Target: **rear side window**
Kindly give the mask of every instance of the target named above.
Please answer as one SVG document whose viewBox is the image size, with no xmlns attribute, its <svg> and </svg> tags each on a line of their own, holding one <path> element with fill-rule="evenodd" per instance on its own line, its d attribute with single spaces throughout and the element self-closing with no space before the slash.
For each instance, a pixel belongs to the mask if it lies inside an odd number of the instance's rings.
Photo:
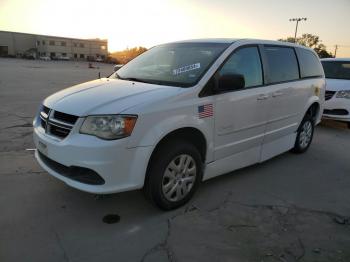
<svg viewBox="0 0 350 262">
<path fill-rule="evenodd" d="M 298 56 L 300 65 L 301 75 L 302 78 L 323 76 L 323 72 L 321 64 L 318 57 L 312 52 L 309 50 L 301 48 L 298 48 Z"/>
<path fill-rule="evenodd" d="M 272 46 L 266 46 L 264 47 L 269 69 L 269 83 L 275 83 L 295 80 L 299 79 L 299 72 L 297 59 L 293 48 L 286 47 Z"/>
<path fill-rule="evenodd" d="M 243 75 L 245 82 L 245 88 L 253 87 L 255 86 L 259 86 L 263 84 L 262 67 L 259 52 L 257 47 L 245 47 L 239 49 L 232 54 L 219 71 L 220 75 L 231 74 L 239 74 Z"/>
</svg>

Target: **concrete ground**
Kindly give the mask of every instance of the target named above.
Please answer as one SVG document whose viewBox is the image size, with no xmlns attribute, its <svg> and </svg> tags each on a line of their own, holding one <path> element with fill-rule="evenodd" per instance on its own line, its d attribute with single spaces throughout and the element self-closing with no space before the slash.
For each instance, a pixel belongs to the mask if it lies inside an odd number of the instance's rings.
<svg viewBox="0 0 350 262">
<path fill-rule="evenodd" d="M 99 71 L 105 76 L 112 72 L 112 65 L 96 64 L 100 69 L 88 69 L 87 63 L 30 61 L 0 58 L 0 261 L 152 261 L 345 261 L 350 261 L 350 131 L 339 125 L 334 126 L 331 122 L 317 127 L 312 146 L 307 153 L 300 155 L 286 153 L 264 163 L 250 167 L 204 182 L 191 202 L 183 208 L 170 212 L 162 212 L 148 203 L 140 191 L 130 192 L 99 197 L 72 189 L 43 171 L 35 162 L 32 151 L 25 150 L 33 147 L 31 122 L 39 104 L 49 94 L 74 84 L 96 78 Z M 115 215 L 111 220 L 105 215 Z"/>
</svg>

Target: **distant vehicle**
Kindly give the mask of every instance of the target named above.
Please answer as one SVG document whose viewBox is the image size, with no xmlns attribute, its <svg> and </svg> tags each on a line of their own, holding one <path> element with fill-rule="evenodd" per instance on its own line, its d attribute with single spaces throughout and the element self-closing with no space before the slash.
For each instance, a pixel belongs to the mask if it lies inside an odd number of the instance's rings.
<svg viewBox="0 0 350 262">
<path fill-rule="evenodd" d="M 59 91 L 45 99 L 34 120 L 34 143 L 37 149 L 35 155 L 38 162 L 48 173 L 73 187 L 90 193 L 107 194 L 143 188 L 149 199 L 161 208 L 167 210 L 177 208 L 190 200 L 201 181 L 247 166 L 265 161 L 288 150 L 298 153 L 304 153 L 311 145 L 315 125 L 319 123 L 322 115 L 325 91 L 324 73 L 318 56 L 312 49 L 293 44 L 274 41 L 240 39 L 208 39 L 177 42 L 157 46 L 147 51 L 126 64 L 108 78 L 102 78 Z"/>
<path fill-rule="evenodd" d="M 123 64 L 118 64 L 114 66 L 114 72 L 118 71 L 118 70 L 124 66 Z"/>
<path fill-rule="evenodd" d="M 66 56 L 57 56 L 57 60 L 69 61 L 70 59 L 70 57 Z"/>
<path fill-rule="evenodd" d="M 103 62 L 103 59 L 100 57 L 98 57 L 94 60 L 97 62 Z"/>
<path fill-rule="evenodd" d="M 321 60 L 324 69 L 326 80 L 326 84 L 325 107 L 322 117 L 346 122 L 350 129 L 350 58 L 328 58 Z"/>
<path fill-rule="evenodd" d="M 51 58 L 47 56 L 40 56 L 39 58 L 40 60 L 49 61 L 51 60 Z"/>
<path fill-rule="evenodd" d="M 22 57 L 25 59 L 34 60 L 36 58 L 35 54 L 29 53 L 25 53 L 25 55 L 24 53 Z"/>
</svg>

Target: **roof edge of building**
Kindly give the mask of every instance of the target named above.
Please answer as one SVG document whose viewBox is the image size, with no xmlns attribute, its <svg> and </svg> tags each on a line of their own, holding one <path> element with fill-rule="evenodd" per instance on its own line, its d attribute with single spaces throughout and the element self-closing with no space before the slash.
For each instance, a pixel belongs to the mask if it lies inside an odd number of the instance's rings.
<svg viewBox="0 0 350 262">
<path fill-rule="evenodd" d="M 10 33 L 21 34 L 35 36 L 47 37 L 56 38 L 60 38 L 82 41 L 95 41 L 108 42 L 108 39 L 90 38 L 75 38 L 71 37 L 59 36 L 46 35 L 40 34 L 28 33 L 18 32 L 12 31 L 0 30 L 0 33 Z"/>
</svg>

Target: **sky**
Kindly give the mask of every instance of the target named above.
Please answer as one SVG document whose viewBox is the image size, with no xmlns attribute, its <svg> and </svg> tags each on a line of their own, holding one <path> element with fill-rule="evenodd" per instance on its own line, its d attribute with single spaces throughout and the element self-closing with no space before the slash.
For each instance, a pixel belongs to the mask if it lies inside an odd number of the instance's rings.
<svg viewBox="0 0 350 262">
<path fill-rule="evenodd" d="M 81 38 L 97 38 L 108 39 L 108 48 L 110 52 L 138 46 L 144 46 L 148 48 L 158 44 L 186 39 L 227 37 L 228 38 L 254 38 L 275 40 L 289 36 L 294 36 L 295 23 L 289 21 L 290 18 L 301 17 L 306 17 L 308 21 L 303 21 L 299 24 L 298 35 L 305 33 L 310 33 L 318 35 L 329 51 L 334 52 L 335 45 L 339 45 L 336 57 L 350 57 L 350 0 L 97 0 L 0 0 L 0 30 Z"/>
</svg>

